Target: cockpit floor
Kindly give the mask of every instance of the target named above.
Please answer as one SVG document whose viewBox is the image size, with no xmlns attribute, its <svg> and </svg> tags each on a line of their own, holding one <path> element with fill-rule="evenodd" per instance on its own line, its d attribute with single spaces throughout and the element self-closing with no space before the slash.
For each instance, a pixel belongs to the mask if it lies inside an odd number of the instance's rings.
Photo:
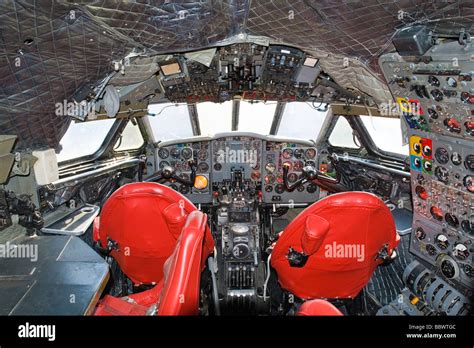
<svg viewBox="0 0 474 348">
<path fill-rule="evenodd" d="M 382 306 L 386 305 L 393 301 L 405 286 L 402 278 L 403 272 L 407 265 L 413 260 L 413 256 L 409 253 L 410 234 L 401 236 L 401 240 L 397 249 L 398 257 L 394 262 L 388 265 L 378 267 L 374 273 L 366 289 L 378 303 Z"/>
</svg>

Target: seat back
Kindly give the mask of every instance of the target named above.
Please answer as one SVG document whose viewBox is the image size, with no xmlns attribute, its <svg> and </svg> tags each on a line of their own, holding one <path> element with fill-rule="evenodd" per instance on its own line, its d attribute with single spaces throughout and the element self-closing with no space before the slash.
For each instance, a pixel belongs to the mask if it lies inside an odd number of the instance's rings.
<svg viewBox="0 0 474 348">
<path fill-rule="evenodd" d="M 201 273 L 205 266 L 205 261 L 214 248 L 214 242 L 207 223 L 207 215 L 199 211 L 195 211 L 190 213 L 187 219 L 181 235 L 172 254 L 166 262 L 164 266 L 164 280 L 158 308 L 158 315 L 197 315 L 199 307 L 200 281 Z"/>
<path fill-rule="evenodd" d="M 306 209 L 288 225 L 276 243 L 271 256 L 272 267 L 276 270 L 281 287 L 304 299 L 329 298 L 354 298 L 368 282 L 377 266 L 383 262 L 379 255 L 384 253 L 390 255 L 398 245 L 399 239 L 391 212 L 385 204 L 375 195 L 363 192 L 345 192 L 329 196 L 315 203 Z M 305 260 L 299 265 L 290 265 L 291 256 L 290 247 Z"/>
<path fill-rule="evenodd" d="M 196 207 L 187 199 L 179 193 L 168 187 L 157 183 L 145 183 L 141 182 L 124 185 L 113 193 L 104 205 L 100 217 L 94 222 L 94 240 L 99 241 L 102 248 L 108 249 L 111 255 L 118 263 L 122 271 L 136 284 L 158 283 L 163 277 L 163 265 L 172 252 L 189 213 L 195 211 Z"/>
<path fill-rule="evenodd" d="M 301 305 L 296 313 L 296 316 L 343 316 L 342 312 L 332 304 L 327 301 L 319 299 L 307 301 Z"/>
</svg>

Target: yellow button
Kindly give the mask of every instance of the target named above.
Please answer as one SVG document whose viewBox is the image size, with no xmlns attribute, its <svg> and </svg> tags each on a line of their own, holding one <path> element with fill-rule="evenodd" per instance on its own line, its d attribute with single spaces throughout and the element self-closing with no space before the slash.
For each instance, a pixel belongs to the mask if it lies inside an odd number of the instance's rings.
<svg viewBox="0 0 474 348">
<path fill-rule="evenodd" d="M 208 184 L 208 180 L 207 177 L 201 175 L 197 175 L 194 182 L 194 187 L 199 190 L 201 190 L 207 188 Z"/>
</svg>

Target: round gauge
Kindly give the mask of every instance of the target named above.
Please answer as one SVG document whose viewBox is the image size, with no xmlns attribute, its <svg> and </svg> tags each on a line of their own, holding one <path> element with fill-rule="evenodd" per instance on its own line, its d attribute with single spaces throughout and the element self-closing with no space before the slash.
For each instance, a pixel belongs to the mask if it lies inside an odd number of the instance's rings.
<svg viewBox="0 0 474 348">
<path fill-rule="evenodd" d="M 260 140 L 254 140 L 252 145 L 254 149 L 259 149 L 261 145 L 261 144 Z"/>
<path fill-rule="evenodd" d="M 171 161 L 171 165 L 175 170 L 176 171 L 181 171 L 182 169 L 181 162 L 179 161 Z"/>
<path fill-rule="evenodd" d="M 460 165 L 462 163 L 462 159 L 461 155 L 457 152 L 453 152 L 453 154 L 451 156 L 451 160 L 454 165 Z"/>
<path fill-rule="evenodd" d="M 283 150 L 282 153 L 283 158 L 288 159 L 290 159 L 293 155 L 293 150 L 289 148 L 287 148 Z"/>
<path fill-rule="evenodd" d="M 425 239 L 426 235 L 425 230 L 424 232 L 423 228 L 419 227 L 416 230 L 415 235 L 418 240 L 422 240 Z"/>
<path fill-rule="evenodd" d="M 443 94 L 439 89 L 435 89 L 430 92 L 430 93 L 432 97 L 435 101 L 439 102 L 443 100 Z"/>
<path fill-rule="evenodd" d="M 452 88 L 456 88 L 457 86 L 457 82 L 455 78 L 451 77 L 447 77 L 446 82 L 448 86 Z"/>
<path fill-rule="evenodd" d="M 283 166 L 289 167 L 288 168 L 289 171 L 292 170 L 293 166 L 292 162 L 290 161 L 285 161 L 283 164 Z"/>
<path fill-rule="evenodd" d="M 444 119 L 444 124 L 450 132 L 456 133 L 460 133 L 461 131 L 461 126 L 459 122 L 456 118 L 452 117 L 451 117 Z"/>
<path fill-rule="evenodd" d="M 437 166 L 435 170 L 435 175 L 439 181 L 443 182 L 444 183 L 448 183 L 449 175 L 449 170 L 444 167 Z"/>
<path fill-rule="evenodd" d="M 232 253 L 235 258 L 240 259 L 246 258 L 250 254 L 250 250 L 247 244 L 240 243 L 233 246 Z"/>
<path fill-rule="evenodd" d="M 441 263 L 440 268 L 442 273 L 445 277 L 449 279 L 454 278 L 457 274 L 457 269 L 455 264 L 452 260 L 448 259 L 444 259 Z"/>
<path fill-rule="evenodd" d="M 193 149 L 198 150 L 200 149 L 200 143 L 196 142 L 197 143 L 193 143 L 192 146 Z"/>
<path fill-rule="evenodd" d="M 268 184 L 273 184 L 275 181 L 275 176 L 273 175 L 266 175 L 264 178 L 265 183 Z"/>
<path fill-rule="evenodd" d="M 265 191 L 269 193 L 273 191 L 273 186 L 269 185 L 266 185 L 265 187 Z"/>
<path fill-rule="evenodd" d="M 276 168 L 275 164 L 270 162 L 265 165 L 265 168 L 268 173 L 273 174 L 275 172 Z"/>
<path fill-rule="evenodd" d="M 179 149 L 177 148 L 172 148 L 170 152 L 172 158 L 178 159 L 180 157 L 180 153 L 181 154 Z"/>
<path fill-rule="evenodd" d="M 474 121 L 466 121 L 464 124 L 466 131 L 469 135 L 474 136 Z"/>
<path fill-rule="evenodd" d="M 469 103 L 470 101 L 471 96 L 470 93 L 466 92 L 462 92 L 461 95 L 461 101 L 465 103 Z"/>
<path fill-rule="evenodd" d="M 303 158 L 304 152 L 304 150 L 302 149 L 295 149 L 293 154 L 295 158 L 299 159 Z"/>
<path fill-rule="evenodd" d="M 303 169 L 304 165 L 302 161 L 295 161 L 293 165 L 293 170 L 296 171 L 301 171 Z"/>
<path fill-rule="evenodd" d="M 207 173 L 209 170 L 209 166 L 206 162 L 202 162 L 198 164 L 197 168 L 197 172 L 200 173 Z"/>
<path fill-rule="evenodd" d="M 438 87 L 440 86 L 440 82 L 438 78 L 432 75 L 431 74 L 428 78 L 428 82 L 431 86 Z"/>
<path fill-rule="evenodd" d="M 435 220 L 442 221 L 443 217 L 443 213 L 441 209 L 435 206 L 433 206 L 430 208 L 430 212 L 432 216 Z"/>
<path fill-rule="evenodd" d="M 449 226 L 456 228 L 459 227 L 459 222 L 458 218 L 454 215 L 450 213 L 446 213 L 445 215 L 445 219 Z"/>
<path fill-rule="evenodd" d="M 208 156 L 208 151 L 203 149 L 202 149 L 198 151 L 198 158 L 200 161 L 204 161 L 207 160 Z"/>
<path fill-rule="evenodd" d="M 300 192 L 304 192 L 305 190 L 305 186 L 304 185 L 300 185 L 297 187 L 297 191 Z"/>
<path fill-rule="evenodd" d="M 474 235 L 474 223 L 468 220 L 464 220 L 461 222 L 461 226 L 463 231 L 472 235 Z"/>
<path fill-rule="evenodd" d="M 437 254 L 437 250 L 436 249 L 432 244 L 428 244 L 427 246 L 426 244 L 426 250 L 428 253 L 428 254 L 433 256 Z"/>
<path fill-rule="evenodd" d="M 428 199 L 429 195 L 425 188 L 421 186 L 417 186 L 415 189 L 415 192 L 417 196 L 423 200 L 424 200 Z"/>
<path fill-rule="evenodd" d="M 219 171 L 222 170 L 222 164 L 220 163 L 215 163 L 213 167 L 215 171 Z"/>
<path fill-rule="evenodd" d="M 471 155 L 466 156 L 465 163 L 466 168 L 472 171 L 474 171 L 474 156 L 473 154 L 469 154 Z"/>
<path fill-rule="evenodd" d="M 309 159 L 313 159 L 316 155 L 316 150 L 313 148 L 308 148 L 305 153 L 306 153 L 306 157 Z"/>
<path fill-rule="evenodd" d="M 251 142 L 249 141 L 245 141 L 243 144 L 244 149 L 249 150 L 251 149 Z"/>
<path fill-rule="evenodd" d="M 182 172 L 183 171 L 190 171 L 191 168 L 189 162 L 187 161 L 183 161 L 181 165 Z"/>
<path fill-rule="evenodd" d="M 428 111 L 429 117 L 432 119 L 437 119 L 439 116 L 437 112 L 435 112 L 437 111 L 431 108 L 429 108 Z"/>
<path fill-rule="evenodd" d="M 294 173 L 290 173 L 288 176 L 288 181 L 291 183 L 293 183 L 297 181 L 298 179 L 298 175 Z"/>
<path fill-rule="evenodd" d="M 180 193 L 183 194 L 188 194 L 189 192 L 189 187 L 186 185 L 180 185 L 179 190 Z"/>
<path fill-rule="evenodd" d="M 474 275 L 474 270 L 470 265 L 466 264 L 464 266 L 464 271 L 466 275 L 470 278 L 472 278 Z"/>
<path fill-rule="evenodd" d="M 464 185 L 469 192 L 474 193 L 474 179 L 473 177 L 468 175 L 469 176 L 465 176 L 463 180 Z"/>
<path fill-rule="evenodd" d="M 431 157 L 432 153 L 432 150 L 430 146 L 426 145 L 424 145 L 422 151 L 423 151 L 423 155 L 427 157 Z"/>
<path fill-rule="evenodd" d="M 260 179 L 261 175 L 260 171 L 256 170 L 253 170 L 251 174 L 251 179 L 254 181 L 258 181 Z"/>
<path fill-rule="evenodd" d="M 160 169 L 164 169 L 166 166 L 170 166 L 169 162 L 165 161 L 160 161 L 159 166 Z"/>
<path fill-rule="evenodd" d="M 421 169 L 422 163 L 421 159 L 417 157 L 415 157 L 413 161 L 413 166 L 414 166 L 419 169 Z"/>
<path fill-rule="evenodd" d="M 306 161 L 305 164 L 305 166 L 308 166 L 315 167 L 315 162 L 310 160 L 311 161 Z"/>
<path fill-rule="evenodd" d="M 275 192 L 278 194 L 282 194 L 284 192 L 284 188 L 283 184 L 277 184 L 275 187 Z"/>
<path fill-rule="evenodd" d="M 169 153 L 168 149 L 164 148 L 160 148 L 158 151 L 158 155 L 160 159 L 167 159 L 169 157 Z"/>
<path fill-rule="evenodd" d="M 453 256 L 460 260 L 466 260 L 469 256 L 469 252 L 467 246 L 461 243 L 457 243 L 453 248 Z"/>
<path fill-rule="evenodd" d="M 423 165 L 423 169 L 428 173 L 431 173 L 432 169 L 432 163 L 429 161 L 424 161 Z"/>
<path fill-rule="evenodd" d="M 188 160 L 192 158 L 193 152 L 191 148 L 187 147 L 186 147 L 181 150 L 181 154 L 184 159 Z"/>
<path fill-rule="evenodd" d="M 419 143 L 413 143 L 413 151 L 416 153 L 420 153 L 421 149 L 421 144 Z"/>
<path fill-rule="evenodd" d="M 280 184 L 284 183 L 283 182 L 283 176 L 282 174 L 278 174 L 276 178 L 276 182 Z"/>
<path fill-rule="evenodd" d="M 418 174 L 416 180 L 417 183 L 421 185 L 424 185 L 426 181 L 424 177 L 422 176 L 424 175 Z"/>
<path fill-rule="evenodd" d="M 435 151 L 435 157 L 439 164 L 447 164 L 449 161 L 449 154 L 447 150 L 445 148 L 441 147 Z"/>
<path fill-rule="evenodd" d="M 446 249 L 449 245 L 448 238 L 444 235 L 442 234 L 440 234 L 436 236 L 435 242 L 438 247 L 442 249 Z"/>
<path fill-rule="evenodd" d="M 310 193 L 315 193 L 317 190 L 317 186 L 315 184 L 311 183 L 307 186 L 307 192 Z"/>
</svg>

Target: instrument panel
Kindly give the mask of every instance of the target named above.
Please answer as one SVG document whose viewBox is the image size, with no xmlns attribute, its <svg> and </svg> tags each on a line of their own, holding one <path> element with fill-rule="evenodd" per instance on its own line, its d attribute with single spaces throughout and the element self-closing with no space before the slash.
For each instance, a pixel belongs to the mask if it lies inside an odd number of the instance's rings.
<svg viewBox="0 0 474 348">
<path fill-rule="evenodd" d="M 472 118 L 474 114 L 474 98 L 471 94 L 474 88 L 473 77 L 474 65 L 470 52 L 457 42 L 448 42 L 429 49 L 424 56 L 417 60 L 405 59 L 396 53 L 390 53 L 380 57 L 380 64 L 393 96 L 407 125 L 410 148 L 411 179 L 414 217 L 411 238 L 410 251 L 429 264 L 437 272 L 450 282 L 462 285 L 470 289 L 474 288 L 473 252 L 474 232 L 474 149 L 473 145 L 474 125 Z"/>
<path fill-rule="evenodd" d="M 291 184 L 295 183 L 301 176 L 303 167 L 310 165 L 316 168 L 316 161 L 317 149 L 311 146 L 304 146 L 300 144 L 288 142 L 289 143 L 268 141 L 266 144 L 265 158 L 265 162 L 263 170 L 264 197 L 266 202 L 274 202 L 297 203 L 310 201 L 318 191 L 318 186 L 313 183 L 307 183 L 298 187 L 294 192 L 286 192 L 283 182 L 283 165 L 289 166 L 288 181 Z"/>
<path fill-rule="evenodd" d="M 310 203 L 316 201 L 319 193 L 317 185 L 313 183 L 306 183 L 292 192 L 286 191 L 283 182 L 283 164 L 290 165 L 288 180 L 291 185 L 300 178 L 304 166 L 317 166 L 317 149 L 309 142 L 303 142 L 271 139 L 263 136 L 236 133 L 231 135 L 216 135 L 213 139 L 203 140 L 190 140 L 182 143 L 170 142 L 160 145 L 157 151 L 157 165 L 160 170 L 170 165 L 177 175 L 189 180 L 191 173 L 190 160 L 195 163 L 197 176 L 204 177 L 207 184 L 205 188 L 196 189 L 173 181 L 163 183 L 183 194 L 195 203 L 211 203 L 213 198 L 212 194 L 220 184 L 232 181 L 232 176 L 235 171 L 242 173 L 243 179 L 251 183 L 256 190 L 260 192 L 263 203 Z"/>
<path fill-rule="evenodd" d="M 157 152 L 158 162 L 158 168 L 161 170 L 167 166 L 171 166 L 179 176 L 187 180 L 190 180 L 191 170 L 190 162 L 193 161 L 196 163 L 196 173 L 209 181 L 210 164 L 210 141 L 204 141 L 202 142 L 191 142 L 176 144 L 170 146 L 160 147 Z M 204 198 L 197 198 L 199 204 L 207 201 L 207 196 L 210 196 L 210 190 L 208 185 L 206 188 L 200 189 L 192 188 L 183 184 L 175 182 L 168 182 L 167 185 L 185 195 L 191 195 Z"/>
</svg>

